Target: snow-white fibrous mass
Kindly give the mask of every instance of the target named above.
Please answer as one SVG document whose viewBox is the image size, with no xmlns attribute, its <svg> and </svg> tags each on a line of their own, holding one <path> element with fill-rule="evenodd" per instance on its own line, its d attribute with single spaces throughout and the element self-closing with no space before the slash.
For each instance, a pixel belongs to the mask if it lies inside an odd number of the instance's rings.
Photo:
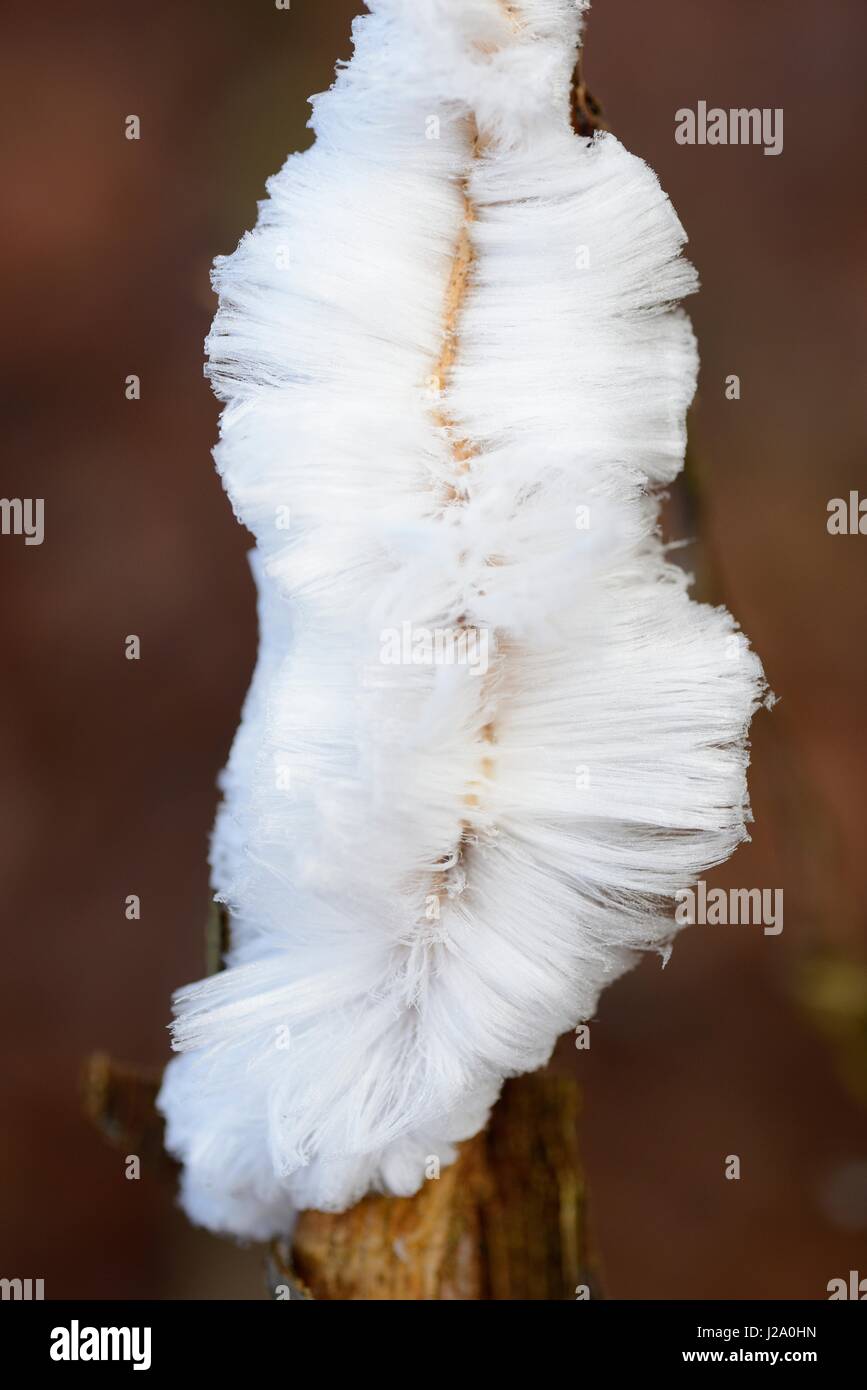
<svg viewBox="0 0 867 1390">
<path fill-rule="evenodd" d="M 680 223 L 651 170 L 608 133 L 584 139 L 570 125 L 570 89 L 583 7 L 568 0 L 376 0 L 354 26 L 354 56 L 312 108 L 316 142 L 271 180 L 256 229 L 214 271 L 220 306 L 208 344 L 211 379 L 225 404 L 216 459 L 237 516 L 254 534 L 261 654 L 226 771 L 212 851 L 214 890 L 231 911 L 232 939 L 225 971 L 178 994 L 172 1060 L 161 1095 L 169 1148 L 184 1162 L 182 1202 L 193 1221 L 251 1238 L 286 1231 L 297 1208 L 345 1209 L 370 1190 L 409 1195 L 421 1187 L 429 1157 L 451 1162 L 456 1143 L 481 1129 L 505 1077 L 543 1066 L 559 1034 L 592 1016 L 600 992 L 648 949 L 664 951 L 673 933 L 672 898 L 746 838 L 746 730 L 764 691 L 760 664 L 727 611 L 693 603 L 659 536 L 657 491 L 681 470 L 697 358 L 691 328 L 677 301 L 697 287 Z"/>
</svg>

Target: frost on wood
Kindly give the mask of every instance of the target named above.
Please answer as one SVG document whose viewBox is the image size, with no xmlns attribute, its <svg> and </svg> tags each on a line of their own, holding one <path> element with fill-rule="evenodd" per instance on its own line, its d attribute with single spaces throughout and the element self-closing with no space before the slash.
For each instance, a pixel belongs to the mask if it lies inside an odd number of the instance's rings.
<svg viewBox="0 0 867 1390">
<path fill-rule="evenodd" d="M 315 145 L 272 178 L 257 228 L 215 270 L 220 306 L 208 345 L 212 381 L 225 406 L 216 458 L 237 516 L 254 533 L 261 636 L 260 656 L 227 770 L 212 850 L 214 886 L 234 920 L 228 970 L 179 993 L 173 1060 L 161 1096 L 171 1150 L 184 1161 L 184 1207 L 202 1225 L 258 1238 L 287 1230 L 294 1208 L 345 1209 L 370 1189 L 409 1195 L 483 1125 L 505 1077 L 543 1066 L 559 1034 L 592 1015 L 601 990 L 647 951 L 671 940 L 673 896 L 746 838 L 746 731 L 763 689 L 760 665 L 727 612 L 694 603 L 659 539 L 657 489 L 680 471 L 697 364 L 692 331 L 677 302 L 697 287 L 678 220 L 651 170 L 607 134 L 581 139 L 569 126 L 570 89 L 580 18 L 572 0 L 376 0 L 354 27 L 355 56 L 314 104 Z"/>
</svg>

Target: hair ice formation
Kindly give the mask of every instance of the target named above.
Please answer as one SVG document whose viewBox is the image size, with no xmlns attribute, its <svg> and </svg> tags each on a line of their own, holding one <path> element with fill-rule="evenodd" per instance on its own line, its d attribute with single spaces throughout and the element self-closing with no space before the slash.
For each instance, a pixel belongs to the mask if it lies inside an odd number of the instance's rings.
<svg viewBox="0 0 867 1390">
<path fill-rule="evenodd" d="M 664 950 L 673 933 L 672 898 L 745 839 L 747 726 L 764 690 L 760 664 L 727 612 L 692 602 L 684 574 L 665 559 L 654 492 L 680 471 L 697 361 L 691 326 L 676 302 L 697 287 L 680 224 L 651 170 L 607 134 L 581 139 L 569 126 L 569 91 L 583 7 L 570 0 L 370 0 L 370 15 L 355 21 L 355 56 L 312 106 L 316 143 L 273 178 L 255 230 L 215 266 L 220 306 L 208 344 L 211 379 L 225 405 L 216 460 L 237 516 L 254 534 L 261 654 L 226 772 L 212 850 L 214 888 L 233 913 L 227 970 L 178 994 L 173 1059 L 160 1096 L 169 1147 L 184 1163 L 183 1201 L 190 1218 L 213 1229 L 261 1239 L 286 1230 L 295 1208 L 345 1209 L 370 1189 L 409 1195 L 420 1187 L 428 1154 L 451 1162 L 456 1142 L 480 1130 L 505 1078 L 543 1066 L 559 1034 L 592 1015 L 600 992 L 648 949 Z M 489 646 L 485 673 L 460 663 L 384 663 L 381 634 L 409 623 L 414 632 L 483 630 Z"/>
</svg>

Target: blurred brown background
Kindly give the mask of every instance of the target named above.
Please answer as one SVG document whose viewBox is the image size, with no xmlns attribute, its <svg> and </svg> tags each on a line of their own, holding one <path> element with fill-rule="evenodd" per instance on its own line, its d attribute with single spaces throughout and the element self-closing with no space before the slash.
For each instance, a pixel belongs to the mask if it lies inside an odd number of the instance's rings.
<svg viewBox="0 0 867 1390">
<path fill-rule="evenodd" d="M 0 1275 L 45 1278 L 47 1297 L 264 1297 L 259 1256 L 190 1229 L 152 1172 L 127 1182 L 122 1155 L 105 1146 L 80 1116 L 77 1079 L 84 1055 L 101 1046 L 132 1062 L 163 1063 L 171 989 L 201 974 L 207 840 L 223 763 L 252 666 L 256 639 L 246 537 L 234 520 L 209 460 L 218 409 L 202 376 L 202 343 L 213 309 L 207 269 L 253 222 L 266 177 L 308 140 L 306 95 L 329 85 L 335 59 L 348 56 L 353 0 L 294 0 L 288 13 L 267 0 L 83 0 L 75 4 L 4 4 L 4 312 L 0 349 L 6 431 L 3 495 L 46 498 L 46 543 L 0 538 L 5 607 L 0 854 L 4 909 L 3 1140 L 0 1180 Z M 867 1113 L 855 1093 L 865 1086 L 864 899 L 865 584 L 867 537 L 827 535 L 827 499 L 867 488 L 864 442 L 864 7 L 860 0 L 732 0 L 718 6 L 687 0 L 598 0 L 587 29 L 586 76 L 619 137 L 655 167 L 688 230 L 704 290 L 690 305 L 702 349 L 702 380 L 691 434 L 706 476 L 709 523 L 725 595 L 760 652 L 781 706 L 754 723 L 754 839 L 713 882 L 785 888 L 785 932 L 772 938 L 753 927 L 695 927 L 681 938 L 664 975 L 653 958 L 604 997 L 589 1054 L 563 1043 L 557 1058 L 585 1081 L 585 1142 L 597 1240 L 609 1295 L 630 1298 L 824 1297 L 829 1278 L 867 1268 Z M 785 108 L 784 154 L 770 159 L 755 147 L 681 147 L 674 142 L 674 111 L 704 99 L 710 105 Z M 798 1000 L 803 983 L 813 1004 L 823 1001 L 833 1042 Z M 742 1181 L 723 1180 L 725 1155 L 740 1154 Z M 142 921 L 125 920 L 124 897 L 141 894 Z M 124 660 L 126 634 L 141 636 L 142 661 Z M 124 377 L 141 375 L 142 400 L 124 400 Z M 742 400 L 724 400 L 727 374 L 741 376 Z M 141 116 L 141 141 L 123 138 L 127 114 Z"/>
</svg>

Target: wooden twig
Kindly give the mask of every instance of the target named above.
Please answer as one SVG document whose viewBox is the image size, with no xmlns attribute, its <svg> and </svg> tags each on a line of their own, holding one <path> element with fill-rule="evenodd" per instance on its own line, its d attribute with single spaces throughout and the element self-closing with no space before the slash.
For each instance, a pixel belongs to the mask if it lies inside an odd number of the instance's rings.
<svg viewBox="0 0 867 1390">
<path fill-rule="evenodd" d="M 608 129 L 601 105 L 594 99 L 584 79 L 583 66 L 583 46 L 579 51 L 573 75 L 570 105 L 572 126 L 577 134 L 584 137 L 592 136 L 596 131 Z"/>
<path fill-rule="evenodd" d="M 154 1104 L 161 1082 L 161 1070 L 130 1066 L 113 1061 L 106 1053 L 91 1054 L 85 1061 L 82 1074 L 82 1095 L 85 1114 L 113 1146 L 128 1154 L 135 1154 L 170 1177 L 176 1175 L 176 1166 L 166 1153 L 163 1140 L 163 1122 Z"/>
<path fill-rule="evenodd" d="M 412 1199 L 370 1195 L 345 1214 L 306 1211 L 299 1216 L 290 1253 L 288 1241 L 272 1247 L 270 1279 L 275 1297 L 338 1300 L 566 1300 L 589 1292 L 584 1182 L 580 1164 L 578 1133 L 579 1087 L 569 1078 L 534 1074 L 507 1083 L 486 1131 L 461 1146 L 457 1161 L 430 1179 Z"/>
</svg>

